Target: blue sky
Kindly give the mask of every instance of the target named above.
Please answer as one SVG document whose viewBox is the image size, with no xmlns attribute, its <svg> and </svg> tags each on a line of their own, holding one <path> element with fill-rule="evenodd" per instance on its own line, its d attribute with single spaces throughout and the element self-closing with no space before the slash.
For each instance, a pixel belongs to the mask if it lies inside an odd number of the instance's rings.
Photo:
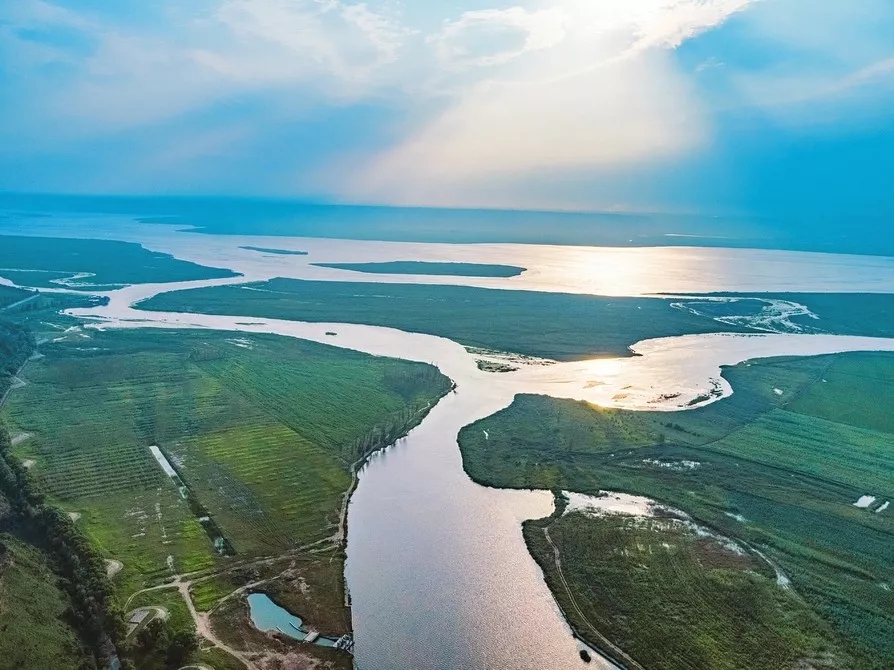
<svg viewBox="0 0 894 670">
<path fill-rule="evenodd" d="M 888 0 L 549 0 L 539 2 L 348 0 L 200 0 L 196 2 L 0 0 L 0 190 L 106 193 L 276 195 L 333 201 L 393 204 L 822 216 L 894 215 L 894 5 Z"/>
</svg>

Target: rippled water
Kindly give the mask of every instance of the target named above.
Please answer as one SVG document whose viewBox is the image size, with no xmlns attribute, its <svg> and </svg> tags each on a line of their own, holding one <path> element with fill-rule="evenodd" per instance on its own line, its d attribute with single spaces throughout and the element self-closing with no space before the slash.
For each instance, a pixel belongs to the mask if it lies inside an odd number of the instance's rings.
<svg viewBox="0 0 894 670">
<path fill-rule="evenodd" d="M 477 486 L 465 475 L 455 437 L 462 426 L 508 406 L 517 393 L 538 393 L 627 408 L 676 410 L 699 397 L 728 395 L 732 390 L 720 378 L 720 366 L 758 357 L 817 354 L 851 350 L 894 350 L 894 340 L 808 335 L 733 336 L 713 335 L 650 340 L 636 345 L 638 357 L 549 365 L 523 365 L 516 373 L 483 373 L 463 347 L 446 339 L 376 327 L 345 324 L 313 324 L 258 318 L 140 312 L 129 307 L 134 301 L 168 290 L 241 281 L 229 279 L 171 285 L 138 286 L 111 293 L 109 306 L 73 311 L 102 327 L 205 328 L 286 335 L 370 353 L 432 363 L 457 382 L 457 392 L 447 395 L 409 436 L 390 449 L 374 456 L 364 469 L 349 508 L 347 581 L 352 595 L 357 664 L 361 670 L 566 669 L 609 666 L 598 658 L 587 666 L 578 655 L 579 644 L 573 637 L 522 540 L 520 520 L 545 516 L 553 509 L 548 492 L 502 491 Z M 721 250 L 622 250 L 632 256 L 604 250 L 575 250 L 571 257 L 586 265 L 621 257 L 632 287 L 629 292 L 726 290 L 759 284 L 763 290 L 780 289 L 774 282 L 790 272 L 787 288 L 830 284 L 823 272 L 840 267 L 840 286 L 883 288 L 894 279 L 889 259 L 874 259 L 874 273 L 845 257 L 760 253 L 772 269 L 756 279 L 746 279 L 748 262 L 760 269 L 759 256 L 724 256 Z M 246 241 L 239 237 L 178 236 L 150 240 L 149 246 L 187 258 L 236 269 L 257 280 L 284 274 L 287 268 L 295 277 L 313 273 L 295 257 L 256 258 L 256 253 L 236 249 Z M 436 260 L 434 245 L 406 245 L 388 255 L 378 250 L 361 259 L 340 242 L 252 238 L 253 245 L 310 249 L 313 260 Z M 531 266 L 537 255 L 541 279 L 529 280 L 528 288 L 550 285 L 565 273 L 569 291 L 595 286 L 559 267 L 562 256 L 553 248 L 531 248 L 526 258 L 512 261 Z M 509 244 L 438 249 L 441 259 L 503 263 Z M 698 275 L 708 265 L 714 274 Z M 491 280 L 508 287 L 511 280 Z"/>
</svg>

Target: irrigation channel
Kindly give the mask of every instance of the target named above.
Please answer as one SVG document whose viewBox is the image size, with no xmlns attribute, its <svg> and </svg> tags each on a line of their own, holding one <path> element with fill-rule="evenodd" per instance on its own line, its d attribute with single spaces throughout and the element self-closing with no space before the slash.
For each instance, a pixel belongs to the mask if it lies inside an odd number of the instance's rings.
<svg viewBox="0 0 894 670">
<path fill-rule="evenodd" d="M 237 248 L 247 238 L 180 234 L 179 242 L 150 243 L 145 246 L 209 265 L 231 265 L 245 277 L 169 284 L 139 285 L 110 292 L 108 305 L 70 311 L 97 328 L 198 328 L 284 335 L 377 355 L 431 363 L 456 382 L 456 391 L 445 396 L 418 427 L 392 448 L 374 455 L 360 473 L 359 483 L 349 505 L 346 579 L 351 594 L 357 668 L 364 670 L 504 670 L 607 668 L 612 666 L 597 655 L 588 665 L 580 657 L 581 643 L 575 639 L 522 540 L 521 521 L 550 515 L 554 506 L 549 492 L 488 489 L 470 481 L 463 469 L 456 436 L 462 427 L 507 407 L 518 393 L 536 393 L 631 409 L 679 411 L 698 398 L 694 406 L 712 402 L 733 392 L 720 375 L 720 366 L 762 357 L 823 354 L 857 350 L 894 350 L 894 340 L 823 335 L 705 335 L 644 341 L 634 346 L 636 357 L 550 364 L 528 360 L 515 372 L 495 373 L 479 370 L 475 356 L 448 339 L 385 328 L 337 323 L 305 323 L 273 319 L 140 311 L 137 302 L 163 292 L 290 275 L 278 265 L 251 265 Z M 700 290 L 730 290 L 730 286 L 712 277 Z M 776 290 L 780 271 L 754 290 Z M 305 240 L 277 239 L 272 245 L 312 246 Z M 208 249 L 220 252 L 217 262 L 209 263 Z M 428 279 L 404 277 L 404 281 L 424 282 Z M 303 263 L 299 257 L 287 257 L 289 263 Z M 805 277 L 790 266 L 790 276 Z M 666 291 L 685 288 L 673 283 Z M 459 259 L 469 261 L 467 248 Z M 513 287 L 509 279 L 500 287 Z"/>
</svg>

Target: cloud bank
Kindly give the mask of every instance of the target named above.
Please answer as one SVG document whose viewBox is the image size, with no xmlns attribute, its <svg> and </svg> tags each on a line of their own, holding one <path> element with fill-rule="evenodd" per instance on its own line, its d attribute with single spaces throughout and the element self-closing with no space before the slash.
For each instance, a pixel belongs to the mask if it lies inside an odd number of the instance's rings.
<svg viewBox="0 0 894 670">
<path fill-rule="evenodd" d="M 460 6 L 440 0 L 411 7 L 396 0 L 206 0 L 186 6 L 173 2 L 142 8 L 58 0 L 0 0 L 0 189 L 92 191 L 233 192 L 321 197 L 345 201 L 428 205 L 635 208 L 657 204 L 636 194 L 638 186 L 713 152 L 723 145 L 731 117 L 748 120 L 756 141 L 768 141 L 768 130 L 793 133 L 839 131 L 859 122 L 889 129 L 894 87 L 894 8 L 880 0 L 865 0 L 859 13 L 842 0 L 817 5 L 801 0 L 553 0 L 511 3 L 466 0 Z"/>
</svg>

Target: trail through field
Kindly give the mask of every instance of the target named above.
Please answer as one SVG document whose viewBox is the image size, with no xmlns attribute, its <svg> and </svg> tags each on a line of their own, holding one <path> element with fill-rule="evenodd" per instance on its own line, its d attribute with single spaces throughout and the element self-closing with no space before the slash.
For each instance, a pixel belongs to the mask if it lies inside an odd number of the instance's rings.
<svg viewBox="0 0 894 670">
<path fill-rule="evenodd" d="M 586 623 L 589 628 L 599 641 L 602 648 L 611 652 L 616 659 L 621 659 L 627 668 L 638 670 L 645 670 L 639 663 L 614 644 L 597 629 L 587 618 L 577 603 L 573 593 L 565 578 L 562 568 L 560 551 L 551 538 L 548 527 L 544 527 L 543 531 L 546 540 L 553 552 L 556 570 L 565 591 L 573 608 L 582 621 Z"/>
<path fill-rule="evenodd" d="M 17 446 L 23 443 L 32 437 L 34 435 L 31 433 L 24 432 L 16 435 L 11 439 L 11 446 Z"/>
<path fill-rule="evenodd" d="M 108 579 L 112 579 L 119 574 L 122 570 L 124 566 L 120 561 L 114 560 L 107 560 L 106 563 L 107 575 Z"/>
<path fill-rule="evenodd" d="M 238 651 L 221 641 L 214 632 L 210 623 L 210 614 L 206 613 L 199 613 L 196 609 L 189 592 L 190 586 L 190 582 L 180 582 L 177 588 L 186 604 L 195 624 L 198 634 L 216 646 L 240 661 L 250 670 L 259 670 L 254 663 L 245 653 Z"/>
<path fill-rule="evenodd" d="M 2 308 L 0 308 L 0 312 L 5 311 L 10 311 L 17 307 L 22 306 L 39 298 L 41 296 L 37 293 L 34 294 L 25 298 Z"/>
</svg>

